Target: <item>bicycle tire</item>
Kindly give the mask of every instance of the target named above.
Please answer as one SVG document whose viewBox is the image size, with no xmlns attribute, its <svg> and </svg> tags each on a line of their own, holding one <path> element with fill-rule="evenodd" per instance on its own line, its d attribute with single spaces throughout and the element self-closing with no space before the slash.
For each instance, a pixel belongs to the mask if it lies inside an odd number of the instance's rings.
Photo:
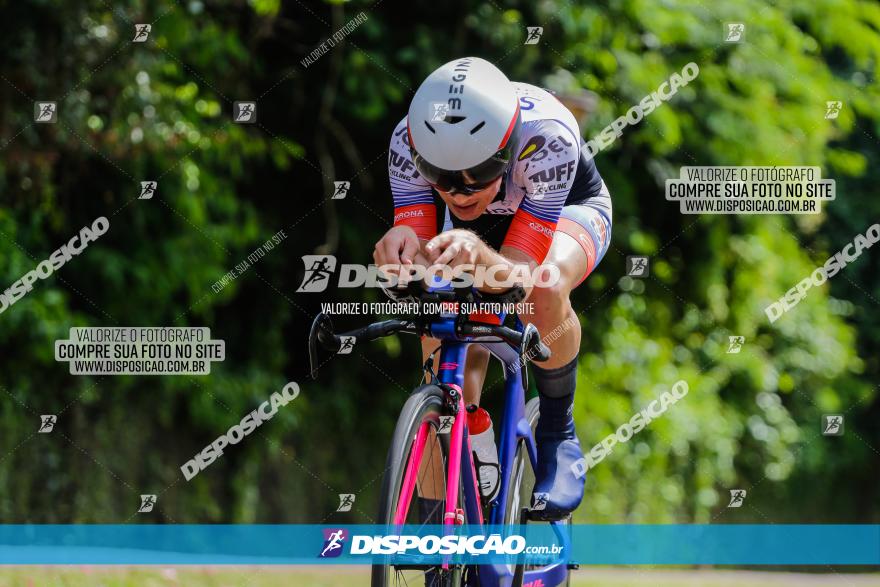
<svg viewBox="0 0 880 587">
<path fill-rule="evenodd" d="M 388 452 L 381 490 L 377 523 L 388 526 L 392 525 L 404 476 L 416 434 L 423 422 L 429 422 L 436 429 L 439 424 L 439 417 L 444 414 L 443 407 L 443 391 L 435 385 L 425 384 L 414 390 L 401 410 Z M 373 564 L 371 574 L 371 587 L 393 587 L 394 565 Z M 463 569 L 456 567 L 442 574 L 433 584 L 437 587 L 461 587 L 463 577 Z M 435 435 L 441 450 L 444 472 L 443 485 L 445 489 L 445 474 L 449 450 L 449 435 Z M 419 584 L 407 580 L 400 584 Z M 412 503 L 414 505 L 417 497 L 414 493 Z M 458 492 L 461 496 L 461 482 Z"/>
</svg>

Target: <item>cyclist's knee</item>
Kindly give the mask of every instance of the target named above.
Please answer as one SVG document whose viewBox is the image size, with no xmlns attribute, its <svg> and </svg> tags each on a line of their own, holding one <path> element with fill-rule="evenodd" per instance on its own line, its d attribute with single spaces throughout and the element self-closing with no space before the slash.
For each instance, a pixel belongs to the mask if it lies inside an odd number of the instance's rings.
<svg viewBox="0 0 880 587">
<path fill-rule="evenodd" d="M 533 288 L 529 301 L 533 302 L 533 306 L 534 314 L 538 316 L 545 314 L 549 311 L 554 314 L 567 312 L 570 307 L 569 295 L 570 295 L 572 288 L 568 280 L 561 278 L 554 283 L 544 286 L 537 286 Z"/>
</svg>

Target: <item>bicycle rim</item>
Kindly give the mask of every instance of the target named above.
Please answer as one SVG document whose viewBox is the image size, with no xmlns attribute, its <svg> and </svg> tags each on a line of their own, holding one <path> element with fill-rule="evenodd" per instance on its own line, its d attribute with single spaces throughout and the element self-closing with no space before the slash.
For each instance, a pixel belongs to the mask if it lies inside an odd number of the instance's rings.
<svg viewBox="0 0 880 587">
<path fill-rule="evenodd" d="M 443 412 L 443 392 L 437 386 L 425 385 L 413 392 L 401 411 L 388 453 L 377 523 L 390 526 L 402 517 L 406 525 L 441 524 L 445 507 L 446 474 L 448 455 L 448 435 L 436 435 Z M 375 564 L 372 569 L 372 587 L 401 587 L 405 586 L 458 587 L 462 584 L 462 568 L 454 567 L 444 570 L 438 566 L 430 566 Z M 432 495 L 438 499 L 437 507 L 428 520 L 423 521 L 419 507 L 419 495 Z M 420 436 L 425 438 L 420 461 L 416 461 Z M 409 476 L 415 476 L 415 485 L 409 500 L 406 490 L 413 485 Z"/>
</svg>

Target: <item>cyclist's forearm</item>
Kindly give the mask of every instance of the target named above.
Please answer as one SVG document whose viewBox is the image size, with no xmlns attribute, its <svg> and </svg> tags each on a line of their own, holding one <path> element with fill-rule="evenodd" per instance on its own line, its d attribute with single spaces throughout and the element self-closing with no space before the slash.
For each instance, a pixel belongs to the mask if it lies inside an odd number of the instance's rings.
<svg viewBox="0 0 880 587">
<path fill-rule="evenodd" d="M 532 287 L 531 283 L 523 281 L 523 277 L 530 274 L 538 265 L 536 261 L 517 249 L 510 247 L 504 247 L 501 252 L 496 251 L 485 245 L 484 250 L 480 252 L 480 260 L 478 264 L 493 269 L 494 279 L 500 282 L 509 282 L 513 286 L 518 285 L 523 287 L 527 296 L 531 293 Z M 510 287 L 496 287 L 482 286 L 479 290 L 491 293 L 499 293 L 510 289 Z"/>
</svg>

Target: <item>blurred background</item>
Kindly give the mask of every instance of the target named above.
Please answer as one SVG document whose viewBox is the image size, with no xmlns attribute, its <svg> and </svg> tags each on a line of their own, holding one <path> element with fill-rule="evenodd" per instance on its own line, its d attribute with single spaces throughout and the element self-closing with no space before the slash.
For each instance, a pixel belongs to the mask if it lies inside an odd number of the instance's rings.
<svg viewBox="0 0 880 587">
<path fill-rule="evenodd" d="M 439 64 L 466 54 L 490 59 L 512 79 L 550 88 L 577 109 L 584 137 L 589 139 L 692 60 L 701 75 L 596 157 L 614 204 L 613 246 L 597 270 L 573 296 L 584 331 L 575 417 L 584 449 L 593 446 L 680 378 L 689 382 L 690 394 L 592 470 L 575 521 L 605 523 L 880 523 L 880 401 L 880 280 L 877 248 L 869 250 L 771 326 L 763 309 L 879 219 L 880 4 L 855 0 L 705 3 L 700 1 L 573 3 L 559 1 L 282 3 L 278 0 L 220 2 L 0 1 L 0 289 L 5 289 L 100 215 L 110 218 L 110 232 L 0 315 L 0 522 L 5 523 L 268 523 L 371 522 L 396 414 L 420 376 L 416 340 L 386 338 L 322 366 L 315 381 L 307 379 L 306 333 L 321 301 L 382 301 L 377 291 L 330 289 L 323 295 L 295 293 L 303 277 L 302 254 L 333 253 L 341 263 L 369 263 L 374 242 L 392 225 L 387 163 L 389 138 L 420 81 Z M 75 377 L 53 359 L 53 344 L 75 326 L 176 326 L 209 326 L 213 338 L 226 340 L 227 358 L 204 377 Z M 837 199 L 810 216 L 687 216 L 664 198 L 663 183 L 685 165 L 816 165 L 837 182 Z M 299 398 L 188 483 L 178 467 L 292 379 L 303 388 Z M 280 229 L 288 238 L 217 293 L 213 285 Z M 367 19 L 310 64 L 301 61 L 362 11 Z M 643 281 L 623 277 L 626 255 L 651 256 L 651 276 Z M 35 125 L 32 111 L 36 100 L 58 101 L 58 123 Z M 252 125 L 232 123 L 233 101 L 257 101 L 258 121 Z M 500 372 L 493 366 L 483 398 L 490 413 L 499 413 Z M 822 414 L 845 414 L 844 436 L 821 436 Z M 144 492 L 159 495 L 151 517 L 134 515 Z M 55 434 L 36 434 L 41 414 L 59 414 Z M 351 513 L 335 513 L 339 493 L 357 494 Z M 746 24 L 742 42 L 726 43 L 727 23 Z M 730 488 L 749 492 L 743 508 L 727 509 Z M 159 181 L 154 199 L 136 200 L 144 180 Z M 333 181 L 351 181 L 349 197 L 333 202 Z M 148 41 L 132 44 L 137 23 L 152 23 Z M 529 26 L 544 27 L 538 44 L 524 45 Z M 745 336 L 741 353 L 727 354 L 729 336 Z M 825 119 L 827 100 L 844 103 L 837 119 Z M 353 328 L 370 316 L 335 320 Z"/>
</svg>

